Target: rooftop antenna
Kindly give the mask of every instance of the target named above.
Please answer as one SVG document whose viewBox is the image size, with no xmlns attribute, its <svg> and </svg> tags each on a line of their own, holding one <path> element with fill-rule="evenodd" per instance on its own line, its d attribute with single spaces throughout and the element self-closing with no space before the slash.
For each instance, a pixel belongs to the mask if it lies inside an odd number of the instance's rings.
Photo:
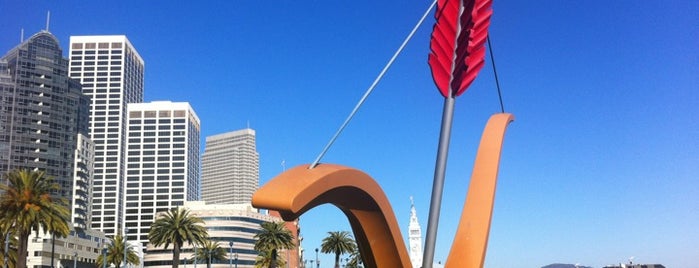
<svg viewBox="0 0 699 268">
<path fill-rule="evenodd" d="M 25 29 L 21 28 L 20 39 L 20 43 L 22 43 L 24 38 L 24 30 Z"/>
<path fill-rule="evenodd" d="M 45 32 L 46 31 L 48 32 L 49 31 L 50 15 L 50 11 L 47 11 L 46 24 Z"/>
<path fill-rule="evenodd" d="M 250 129 L 250 123 L 248 119 L 247 124 L 247 129 Z"/>
</svg>

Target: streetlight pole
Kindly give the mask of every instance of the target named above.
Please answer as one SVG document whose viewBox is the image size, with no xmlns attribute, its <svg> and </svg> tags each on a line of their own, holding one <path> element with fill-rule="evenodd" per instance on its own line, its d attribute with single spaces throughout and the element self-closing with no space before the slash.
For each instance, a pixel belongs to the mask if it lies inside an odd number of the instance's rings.
<svg viewBox="0 0 699 268">
<path fill-rule="evenodd" d="M 317 248 L 315 249 L 316 255 L 316 262 L 317 268 L 321 267 L 320 266 L 320 260 L 318 259 L 318 255 L 319 249 Z"/>
<path fill-rule="evenodd" d="M 78 254 L 76 251 L 74 254 L 74 263 L 73 268 L 77 268 L 77 260 Z"/>
<path fill-rule="evenodd" d="M 208 249 L 207 250 L 208 259 L 207 268 L 211 268 L 212 264 L 211 255 L 211 251 L 212 250 Z"/>
<path fill-rule="evenodd" d="M 7 233 L 5 238 L 4 251 L 4 268 L 8 268 L 8 254 L 9 248 L 10 236 L 11 230 L 9 229 L 8 228 Z"/>
<path fill-rule="evenodd" d="M 229 251 L 229 268 L 232 268 L 233 254 L 233 246 L 234 244 L 231 240 L 229 243 L 230 250 Z"/>
<path fill-rule="evenodd" d="M 52 236 L 51 241 L 52 245 L 51 246 L 51 264 L 50 268 L 54 268 L 55 264 L 54 258 L 55 254 L 55 232 L 52 232 Z"/>
<path fill-rule="evenodd" d="M 237 268 L 238 260 L 238 254 L 237 251 L 234 255 L 235 261 L 235 268 Z"/>
<path fill-rule="evenodd" d="M 107 253 L 107 247 L 106 243 L 103 242 L 102 252 L 103 258 L 103 268 L 107 268 L 107 261 L 106 257 Z"/>
<path fill-rule="evenodd" d="M 123 258 L 124 268 L 127 268 L 127 251 L 128 253 L 127 238 L 128 228 L 126 228 L 124 229 L 123 246 L 124 250 L 124 254 Z"/>
</svg>

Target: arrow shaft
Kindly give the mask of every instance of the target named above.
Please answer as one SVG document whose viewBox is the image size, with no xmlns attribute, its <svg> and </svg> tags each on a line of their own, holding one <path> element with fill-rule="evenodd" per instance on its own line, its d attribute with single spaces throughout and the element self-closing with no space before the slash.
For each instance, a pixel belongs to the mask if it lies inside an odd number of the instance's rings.
<svg viewBox="0 0 699 268">
<path fill-rule="evenodd" d="M 433 184 L 430 206 L 424 250 L 422 268 L 431 268 L 434 261 L 434 255 L 438 225 L 440 213 L 446 167 L 449 147 L 455 102 L 455 97 L 451 96 L 446 98 L 444 104 L 441 127 Z"/>
</svg>

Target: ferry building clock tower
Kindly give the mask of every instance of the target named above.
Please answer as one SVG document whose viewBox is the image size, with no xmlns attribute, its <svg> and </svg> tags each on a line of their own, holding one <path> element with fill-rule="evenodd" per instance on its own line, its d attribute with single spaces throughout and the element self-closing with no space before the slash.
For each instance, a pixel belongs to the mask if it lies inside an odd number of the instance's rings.
<svg viewBox="0 0 699 268">
<path fill-rule="evenodd" d="M 409 236 L 408 234 L 409 242 L 409 254 L 412 265 L 413 268 L 420 268 L 422 264 L 423 253 L 422 246 L 422 241 L 421 228 L 418 221 L 415 207 L 413 201 L 413 196 L 410 197 L 411 203 L 410 217 L 409 230 Z"/>
</svg>

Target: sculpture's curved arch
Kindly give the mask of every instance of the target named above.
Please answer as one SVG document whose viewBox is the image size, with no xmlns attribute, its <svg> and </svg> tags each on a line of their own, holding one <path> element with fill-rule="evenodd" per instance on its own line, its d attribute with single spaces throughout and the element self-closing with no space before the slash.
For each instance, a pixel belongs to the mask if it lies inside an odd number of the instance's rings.
<svg viewBox="0 0 699 268">
<path fill-rule="evenodd" d="M 483 267 L 491 222 L 501 151 L 507 125 L 514 120 L 514 115 L 506 113 L 500 113 L 491 116 L 483 132 L 476 156 L 466 199 L 462 213 L 452 246 L 445 265 L 446 268 L 459 268 L 464 267 L 468 268 Z"/>
<path fill-rule="evenodd" d="M 253 195 L 252 202 L 253 206 L 279 211 L 284 220 L 291 220 L 297 218 L 305 212 L 319 205 L 328 203 L 337 206 L 348 218 L 364 262 L 366 267 L 411 267 L 407 251 L 404 246 L 402 237 L 392 209 L 385 195 L 377 183 L 370 177 L 361 171 L 340 165 L 328 164 L 321 164 L 312 169 L 308 169 L 309 165 L 298 166 L 281 174 L 266 184 Z"/>
</svg>

